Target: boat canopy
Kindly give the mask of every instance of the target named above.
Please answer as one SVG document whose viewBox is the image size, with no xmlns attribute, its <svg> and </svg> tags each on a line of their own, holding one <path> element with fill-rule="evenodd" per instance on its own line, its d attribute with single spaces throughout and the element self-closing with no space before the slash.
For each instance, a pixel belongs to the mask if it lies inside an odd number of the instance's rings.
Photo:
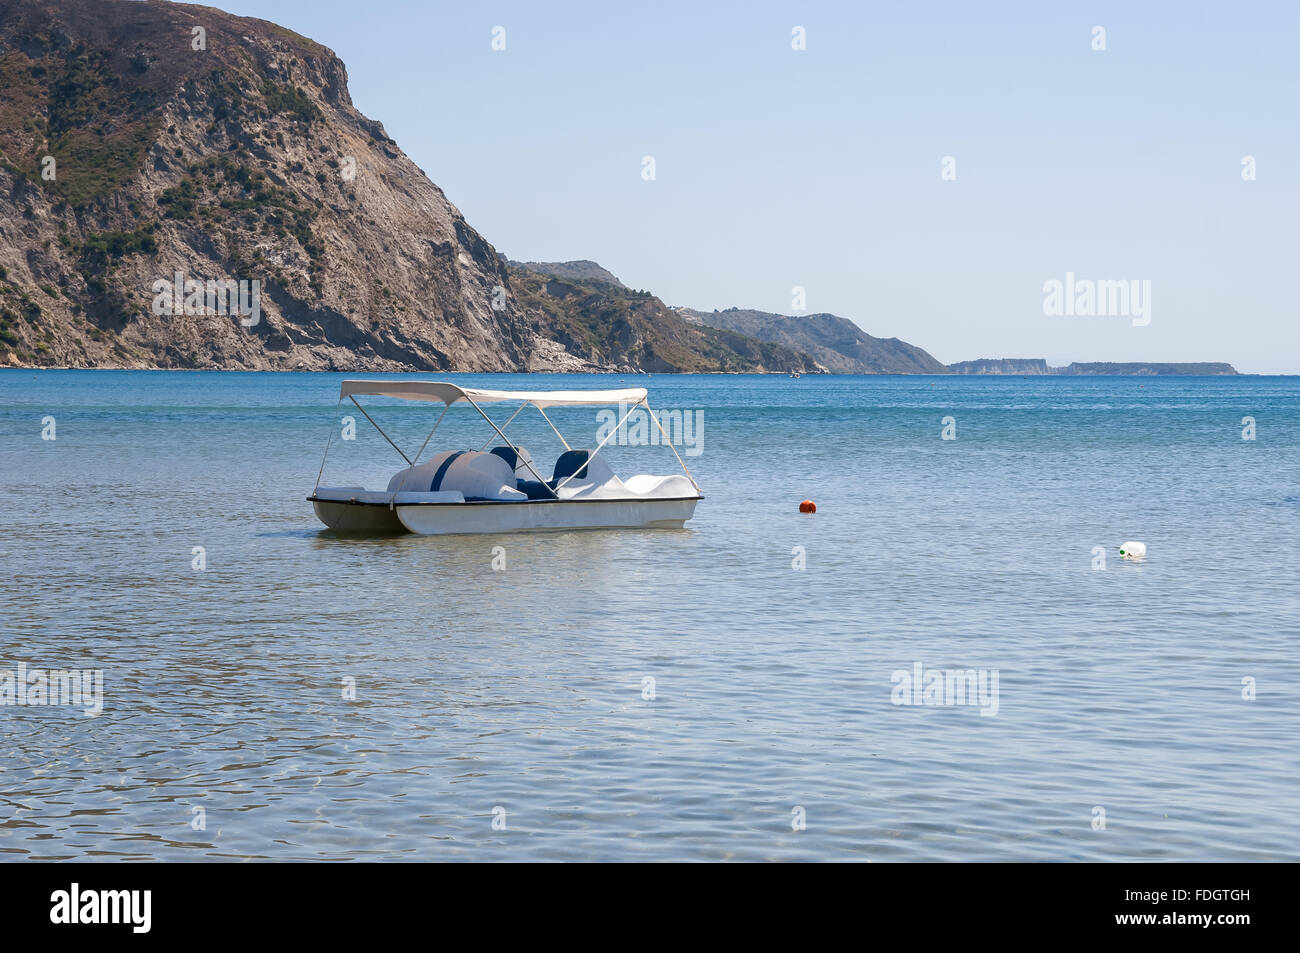
<svg viewBox="0 0 1300 953">
<path fill-rule="evenodd" d="M 514 401 L 526 402 L 540 408 L 559 406 L 593 406 L 641 403 L 647 399 L 647 390 L 643 388 L 595 391 L 503 391 L 460 387 L 449 382 L 416 381 L 346 380 L 341 383 L 340 400 L 357 395 L 381 396 L 407 400 L 441 402 L 448 406 L 460 400 L 466 400 L 472 404 Z"/>
<path fill-rule="evenodd" d="M 644 388 L 629 388 L 614 390 L 535 391 L 503 391 L 462 387 L 448 382 L 422 381 L 346 380 L 341 383 L 339 402 L 347 397 L 407 463 L 410 468 L 419 460 L 452 404 L 463 400 L 471 405 L 493 429 L 504 445 L 518 455 L 521 451 L 505 436 L 505 431 L 526 407 L 531 405 L 539 412 L 568 451 L 574 449 L 547 415 L 544 408 L 559 406 L 598 406 L 619 405 L 620 412 L 627 408 L 618 424 L 609 431 L 587 458 L 589 464 L 638 407 L 642 407 L 656 426 L 698 493 L 699 487 L 648 402 L 648 391 Z M 358 395 L 443 403 L 445 407 L 419 449 L 412 458 L 387 434 L 356 399 Z M 521 402 L 519 406 L 506 422 L 499 427 L 479 404 L 497 402 Z M 332 428 L 317 476 L 318 488 L 332 437 Z M 528 461 L 527 466 L 539 482 L 546 482 Z M 571 474 L 553 489 L 553 495 L 573 478 Z M 487 450 L 491 438 L 480 450 Z"/>
</svg>

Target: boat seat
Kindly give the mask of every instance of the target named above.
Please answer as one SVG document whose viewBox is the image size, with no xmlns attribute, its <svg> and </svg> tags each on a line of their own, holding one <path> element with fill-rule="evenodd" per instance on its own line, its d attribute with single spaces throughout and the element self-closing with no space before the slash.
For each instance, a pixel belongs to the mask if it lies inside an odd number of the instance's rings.
<svg viewBox="0 0 1300 953">
<path fill-rule="evenodd" d="M 543 480 L 540 470 L 536 470 L 530 454 L 525 447 L 498 446 L 492 448 L 489 452 L 505 461 L 511 468 L 517 479 L 528 480 Z"/>
<path fill-rule="evenodd" d="M 519 466 L 519 455 L 512 447 L 504 446 L 492 447 L 489 452 L 500 457 L 508 463 L 513 471 Z"/>
<path fill-rule="evenodd" d="M 530 477 L 534 475 L 529 465 L 532 461 L 526 450 L 520 453 L 510 446 L 500 446 L 490 449 L 491 453 L 501 458 L 510 465 L 516 476 L 516 488 L 531 500 L 542 499 L 552 499 L 555 495 L 549 485 Z M 519 476 L 520 472 L 526 475 Z"/>
<path fill-rule="evenodd" d="M 529 500 L 544 499 L 551 499 L 555 497 L 553 490 L 548 484 L 539 481 L 518 479 L 516 482 L 517 489 L 526 494 Z"/>
<path fill-rule="evenodd" d="M 553 485 L 571 476 L 576 475 L 579 480 L 587 476 L 586 464 L 591 453 L 587 450 L 568 450 L 560 455 L 556 462 L 551 483 Z"/>
</svg>

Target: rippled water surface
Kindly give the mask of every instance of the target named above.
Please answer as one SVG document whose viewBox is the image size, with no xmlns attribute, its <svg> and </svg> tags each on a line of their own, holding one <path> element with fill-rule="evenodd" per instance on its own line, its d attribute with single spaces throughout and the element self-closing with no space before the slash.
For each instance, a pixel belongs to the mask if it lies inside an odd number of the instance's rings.
<svg viewBox="0 0 1300 953">
<path fill-rule="evenodd" d="M 102 669 L 105 711 L 93 717 L 74 707 L 0 706 L 0 857 L 7 859 L 500 859 L 1187 860 L 1300 858 L 1300 596 L 1300 379 L 604 377 L 452 375 L 466 385 L 517 388 L 649 386 L 655 407 L 703 412 L 701 452 L 684 458 L 707 495 L 687 529 L 446 538 L 337 536 L 322 530 L 304 499 L 314 484 L 328 432 L 335 433 L 323 483 L 382 486 L 402 461 L 356 412 L 357 440 L 339 440 L 338 374 L 0 371 L 0 666 Z M 927 669 L 997 670 L 997 709 L 893 704 L 894 672 Z M 438 408 L 374 400 L 372 414 L 409 453 L 425 438 Z M 434 439 L 441 448 L 480 447 L 490 432 L 470 407 L 455 407 Z M 612 447 L 617 472 L 675 472 L 666 448 Z M 561 448 L 532 411 L 510 428 L 546 468 Z M 596 411 L 560 408 L 551 415 L 575 445 L 594 445 Z M 1145 562 L 1121 562 L 1117 546 L 1130 538 L 1148 543 Z M 1244 416 L 1256 419 L 1258 439 L 1242 440 Z M 942 440 L 943 417 L 955 418 L 956 440 Z M 58 439 L 41 439 L 47 415 Z"/>
</svg>

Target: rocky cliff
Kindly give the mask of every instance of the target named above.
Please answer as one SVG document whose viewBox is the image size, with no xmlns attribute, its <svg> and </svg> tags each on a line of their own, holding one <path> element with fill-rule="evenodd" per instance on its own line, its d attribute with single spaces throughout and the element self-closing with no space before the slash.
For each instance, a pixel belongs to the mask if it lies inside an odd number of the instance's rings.
<svg viewBox="0 0 1300 953">
<path fill-rule="evenodd" d="M 348 97 L 346 67 L 330 50 L 273 24 L 198 6 L 124 0 L 0 0 L 0 350 L 10 363 L 106 366 L 512 370 L 539 360 L 537 333 L 516 307 L 492 308 L 494 291 L 509 282 L 495 252 L 375 122 L 358 113 Z M 200 297 L 179 313 L 158 313 L 159 281 L 174 282 L 178 272 L 184 281 L 246 282 L 260 293 L 258 321 L 247 328 L 218 296 Z"/>
<path fill-rule="evenodd" d="M 532 272 L 513 270 L 373 119 L 360 114 L 349 100 L 346 67 L 331 51 L 280 26 L 203 7 L 147 0 L 0 0 L 0 363 L 32 366 L 505 371 L 809 369 L 807 358 L 734 335 L 702 334 L 652 299 L 601 299 L 574 288 L 626 289 L 594 263 L 567 263 L 568 290 L 540 282 Z"/>
</svg>

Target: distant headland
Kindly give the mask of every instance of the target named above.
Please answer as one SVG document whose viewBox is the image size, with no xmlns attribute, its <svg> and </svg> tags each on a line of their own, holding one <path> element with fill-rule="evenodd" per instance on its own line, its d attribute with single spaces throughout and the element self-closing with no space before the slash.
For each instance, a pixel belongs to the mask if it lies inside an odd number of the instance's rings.
<svg viewBox="0 0 1300 953">
<path fill-rule="evenodd" d="M 960 375 L 1007 375 L 1028 376 L 1043 375 L 1066 376 L 1233 376 L 1239 373 L 1231 364 L 1220 362 L 1103 362 L 1072 363 L 1065 366 L 1049 366 L 1045 359 L 984 359 L 954 363 L 948 366 L 949 372 Z"/>
</svg>

